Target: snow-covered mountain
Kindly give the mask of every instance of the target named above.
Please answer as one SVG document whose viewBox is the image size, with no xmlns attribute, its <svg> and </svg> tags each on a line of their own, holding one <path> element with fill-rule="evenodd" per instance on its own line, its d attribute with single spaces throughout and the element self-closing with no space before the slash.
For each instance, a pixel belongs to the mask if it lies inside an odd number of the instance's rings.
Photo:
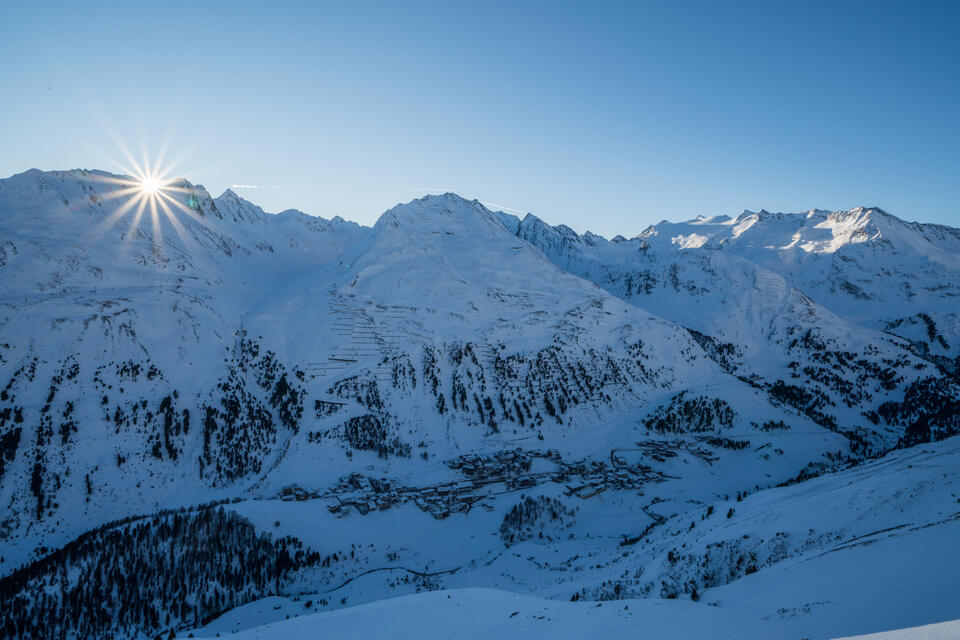
<svg viewBox="0 0 960 640">
<path fill-rule="evenodd" d="M 580 236 L 566 227 L 551 227 L 530 214 L 522 220 L 501 213 L 505 226 L 540 249 L 562 268 L 592 281 L 619 297 L 687 327 L 724 368 L 755 381 L 825 426 L 864 434 L 870 446 L 893 437 L 910 442 L 927 440 L 926 422 L 914 419 L 904 434 L 904 407 L 927 405 L 934 413 L 954 391 L 950 381 L 960 370 L 960 284 L 960 231 L 944 227 L 906 223 L 879 210 L 858 208 L 848 212 L 792 214 L 744 213 L 737 218 L 702 218 L 682 224 L 659 223 L 630 241 L 619 237 L 612 242 L 589 233 Z M 898 407 L 889 403 L 901 386 L 906 392 Z"/>
<path fill-rule="evenodd" d="M 389 209 L 372 228 L 291 211 L 269 215 L 229 190 L 217 198 L 183 179 L 150 200 L 118 189 L 125 177 L 92 171 L 30 171 L 0 182 L 0 563 L 1 636 L 54 633 L 118 637 L 203 626 L 230 608 L 268 596 L 312 594 L 311 606 L 328 609 L 439 587 L 491 587 L 569 600 L 693 596 L 696 600 L 861 531 L 849 522 L 826 520 L 777 544 L 730 543 L 714 509 L 731 519 L 741 500 L 769 512 L 787 485 L 833 487 L 848 467 L 901 448 L 943 440 L 960 431 L 960 318 L 960 231 L 906 223 L 876 209 L 798 214 L 754 214 L 655 225 L 633 240 L 607 239 L 497 212 L 455 195 L 430 196 Z M 769 536 L 794 514 L 771 515 Z M 816 633 L 872 631 L 837 624 Z M 951 487 L 936 485 L 928 499 L 932 505 Z M 106 618 L 86 608 L 112 601 Z M 897 503 L 879 500 L 880 520 Z M 686 551 L 668 550 L 681 537 Z"/>
<path fill-rule="evenodd" d="M 890 331 L 913 341 L 923 355 L 943 356 L 955 371 L 960 349 L 957 309 L 960 296 L 960 230 L 943 226 L 905 222 L 879 209 L 859 207 L 848 211 L 829 212 L 817 210 L 793 214 L 745 211 L 735 219 L 724 216 L 697 219 L 682 223 L 660 222 L 630 240 L 618 236 L 611 242 L 588 232 L 581 237 L 567 227 L 551 227 L 530 214 L 523 220 L 503 213 L 501 217 L 516 234 L 536 244 L 555 260 L 625 298 L 655 295 L 659 284 L 694 294 L 699 283 L 681 277 L 684 268 L 708 271 L 705 261 L 715 268 L 720 256 L 734 256 L 783 277 L 792 286 L 832 312 L 853 323 L 883 331 Z M 690 262 L 677 262 L 665 276 L 636 258 L 638 254 Z"/>
</svg>

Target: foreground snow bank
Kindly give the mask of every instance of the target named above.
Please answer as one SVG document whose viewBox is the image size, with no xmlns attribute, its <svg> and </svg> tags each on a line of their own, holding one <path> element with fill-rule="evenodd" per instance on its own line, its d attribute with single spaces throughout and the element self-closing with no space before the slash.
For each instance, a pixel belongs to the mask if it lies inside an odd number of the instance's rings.
<svg viewBox="0 0 960 640">
<path fill-rule="evenodd" d="M 838 640 L 954 640 L 960 637 L 960 620 L 954 620 L 945 622 L 878 633 L 837 639 Z"/>
<path fill-rule="evenodd" d="M 263 621 L 264 607 L 257 603 L 238 608 L 202 629 L 193 632 L 195 637 L 212 637 L 248 627 L 229 637 L 239 640 L 297 640 L 320 637 L 330 640 L 338 638 L 396 639 L 409 637 L 470 639 L 511 638 L 556 640 L 591 637 L 603 638 L 624 637 L 679 640 L 690 639 L 735 640 L 793 638 L 791 634 L 771 626 L 716 607 L 679 600 L 635 600 L 603 602 L 560 602 L 489 589 L 459 589 L 421 593 L 324 613 L 313 614 L 249 627 Z M 279 598 L 273 598 L 269 609 L 281 615 L 284 608 Z"/>
</svg>

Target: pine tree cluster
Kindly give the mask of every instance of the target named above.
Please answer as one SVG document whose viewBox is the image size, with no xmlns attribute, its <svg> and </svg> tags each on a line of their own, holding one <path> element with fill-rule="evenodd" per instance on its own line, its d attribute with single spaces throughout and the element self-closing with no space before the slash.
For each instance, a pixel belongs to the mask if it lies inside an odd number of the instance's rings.
<svg viewBox="0 0 960 640">
<path fill-rule="evenodd" d="M 682 391 L 671 398 L 670 402 L 650 414 L 644 422 L 646 428 L 662 433 L 680 433 L 714 431 L 722 427 L 732 428 L 736 414 L 727 402 L 719 398 L 712 398 L 705 396 L 688 397 L 687 391 Z"/>
<path fill-rule="evenodd" d="M 87 533 L 35 563 L 23 567 L 0 580 L 0 638 L 115 639 L 203 625 L 226 610 L 266 596 L 279 593 L 287 575 L 296 569 L 320 562 L 319 554 L 307 550 L 294 538 L 273 539 L 265 534 L 258 534 L 252 523 L 221 507 L 159 514 L 146 518 L 104 526 Z"/>
</svg>

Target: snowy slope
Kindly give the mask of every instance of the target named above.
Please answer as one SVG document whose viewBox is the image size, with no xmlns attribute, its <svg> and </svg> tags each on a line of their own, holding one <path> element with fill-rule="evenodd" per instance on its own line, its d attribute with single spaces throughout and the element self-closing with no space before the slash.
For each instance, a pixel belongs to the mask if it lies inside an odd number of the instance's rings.
<svg viewBox="0 0 960 640">
<path fill-rule="evenodd" d="M 509 637 L 523 637 L 526 632 L 562 633 L 566 625 L 595 624 L 599 634 L 609 622 L 578 619 L 598 604 L 619 621 L 627 604 L 632 626 L 648 629 L 654 638 L 707 632 L 697 626 L 735 620 L 743 637 L 802 637 L 824 639 L 854 633 L 868 633 L 957 618 L 960 611 L 952 586 L 960 561 L 957 547 L 960 441 L 954 437 L 939 444 L 895 452 L 886 458 L 790 486 L 747 492 L 738 497 L 697 505 L 658 523 L 635 541 L 623 532 L 666 504 L 616 500 L 564 502 L 578 512 L 545 523 L 545 539 L 536 535 L 505 546 L 497 528 L 507 508 L 496 505 L 493 512 L 473 511 L 436 524 L 413 510 L 372 514 L 359 521 L 332 518 L 311 503 L 249 502 L 234 507 L 259 527 L 296 537 L 341 559 L 332 562 L 353 578 L 343 585 L 331 568 L 306 572 L 291 585 L 286 598 L 271 598 L 234 610 L 196 633 L 199 637 L 249 628 L 255 638 L 281 632 L 297 633 L 298 624 L 272 626 L 276 621 L 301 616 L 304 630 L 329 618 L 313 618 L 315 610 L 337 610 L 347 628 L 361 628 L 361 618 L 387 616 L 385 621 L 430 620 L 439 638 L 450 632 L 444 606 L 463 609 L 458 615 L 471 621 L 461 631 L 485 624 L 469 612 L 479 599 L 489 612 L 499 610 L 501 598 L 513 603 L 507 609 L 528 615 L 528 601 L 500 594 L 483 597 L 460 588 L 480 586 L 554 598 L 547 618 L 569 620 L 558 627 L 545 619 L 530 628 L 492 614 L 487 619 Z M 437 589 L 432 598 L 453 597 L 430 616 L 423 612 L 424 600 L 401 598 L 344 610 L 339 607 L 377 601 L 386 596 Z M 676 599 L 690 601 L 687 610 L 655 624 L 649 621 L 651 603 L 675 607 Z M 411 567 L 434 575 L 420 578 L 408 572 Z M 535 492 L 562 498 L 562 492 Z"/>
<path fill-rule="evenodd" d="M 960 635 L 960 619 L 946 622 L 901 629 L 873 634 L 865 634 L 854 637 L 842 638 L 837 640 L 952 640 Z"/>
<path fill-rule="evenodd" d="M 246 628 L 257 615 L 254 605 L 249 605 L 194 633 L 194 637 L 205 638 L 239 630 L 230 637 L 262 640 L 315 638 L 319 628 L 326 638 L 450 638 L 477 639 L 494 637 L 575 639 L 590 636 L 610 638 L 632 636 L 654 639 L 773 639 L 792 637 L 769 625 L 716 609 L 684 602 L 632 600 L 605 604 L 559 602 L 486 589 L 461 589 L 406 596 L 328 613 L 302 615 L 294 619 Z"/>
<path fill-rule="evenodd" d="M 702 218 L 686 223 L 660 223 L 632 240 L 609 241 L 589 233 L 581 237 L 566 227 L 551 227 L 530 214 L 522 220 L 501 213 L 504 223 L 522 238 L 541 248 L 556 264 L 594 282 L 618 296 L 684 326 L 724 368 L 759 385 L 827 427 L 862 436 L 872 446 L 884 447 L 904 436 L 901 420 L 881 407 L 892 400 L 929 405 L 932 414 L 941 410 L 941 396 L 956 397 L 956 384 L 939 382 L 956 375 L 955 359 L 960 353 L 950 342 L 955 323 L 955 284 L 958 280 L 955 230 L 903 223 L 881 211 L 860 209 L 845 213 L 745 214 L 737 218 Z M 928 295 L 893 298 L 888 277 L 893 273 L 928 284 Z M 874 297 L 853 296 L 843 283 L 853 279 L 873 286 Z M 909 318 L 890 316 L 892 310 L 912 310 Z M 910 432 L 908 442 L 926 438 Z M 829 259 L 834 272 L 823 272 Z"/>
<path fill-rule="evenodd" d="M 522 221 L 501 213 L 517 234 L 532 241 L 558 262 L 574 261 L 595 280 L 603 276 L 604 267 L 636 264 L 635 256 L 653 253 L 661 256 L 680 253 L 733 255 L 783 276 L 791 285 L 834 313 L 856 323 L 882 330 L 891 324 L 917 321 L 920 313 L 937 318 L 936 335 L 943 335 L 945 344 L 935 337 L 926 338 L 931 348 L 955 358 L 960 352 L 956 331 L 960 238 L 958 230 L 949 227 L 905 222 L 877 208 L 857 208 L 847 211 L 829 212 L 818 210 L 794 214 L 744 211 L 738 218 L 719 216 L 675 223 L 665 221 L 650 227 L 630 241 L 620 237 L 611 242 L 588 232 L 582 238 L 567 228 L 551 228 L 530 215 Z M 637 293 L 651 285 L 645 280 L 653 274 L 640 263 L 632 282 L 622 283 L 624 294 Z M 550 234 L 581 245 L 580 256 L 566 255 L 564 244 Z"/>
<path fill-rule="evenodd" d="M 958 288 L 960 233 L 951 227 L 906 222 L 879 209 L 859 207 L 848 211 L 828 212 L 815 210 L 802 214 L 777 214 L 744 212 L 731 227 L 731 237 L 714 237 L 722 247 L 785 275 L 806 293 L 833 311 L 855 322 L 879 329 L 919 314 L 938 317 L 945 326 L 947 346 L 929 336 L 932 347 L 955 358 L 960 352 L 956 323 Z"/>
<path fill-rule="evenodd" d="M 1 527 L 15 548 L 25 543 L 64 541 L 93 525 L 153 508 L 198 503 L 217 496 L 208 483 L 196 483 L 202 406 L 230 367 L 223 356 L 228 347 L 237 361 L 243 315 L 251 297 L 259 297 L 275 278 L 287 278 L 313 265 L 326 263 L 368 232 L 352 223 L 328 222 L 292 212 L 272 217 L 229 192 L 214 200 L 201 188 L 180 182 L 179 207 L 129 207 L 125 198 L 115 198 L 117 177 L 100 172 L 29 172 L 0 182 L 3 235 L 10 256 L 3 265 L 2 349 L 0 360 L 5 385 L 0 401 L 0 419 L 5 429 L 6 458 L 0 476 L 0 494 L 10 507 Z M 47 540 L 21 534 L 27 528 L 53 537 Z M 81 511 L 59 512 L 60 505 L 84 505 Z M 245 398 L 243 404 L 254 408 L 255 399 Z"/>
</svg>

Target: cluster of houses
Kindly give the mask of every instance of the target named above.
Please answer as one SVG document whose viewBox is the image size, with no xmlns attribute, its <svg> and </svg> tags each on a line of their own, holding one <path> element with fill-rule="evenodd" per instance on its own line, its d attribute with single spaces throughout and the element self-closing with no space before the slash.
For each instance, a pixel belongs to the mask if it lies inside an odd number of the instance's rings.
<svg viewBox="0 0 960 640">
<path fill-rule="evenodd" d="M 552 451 L 543 452 L 527 451 L 520 448 L 509 450 L 503 450 L 490 455 L 478 454 L 465 454 L 446 461 L 446 465 L 452 469 L 457 470 L 469 477 L 478 479 L 516 475 L 530 471 L 534 457 L 560 460 L 559 453 Z"/>
<path fill-rule="evenodd" d="M 308 491 L 296 485 L 285 486 L 279 494 L 280 500 L 295 501 L 325 498 L 332 513 L 344 515 L 354 512 L 365 514 L 410 502 L 437 519 L 443 519 L 455 513 L 468 512 L 475 506 L 492 510 L 490 501 L 497 496 L 530 488 L 545 482 L 555 482 L 566 486 L 566 495 L 587 499 L 609 489 L 640 491 L 645 484 L 664 480 L 667 476 L 645 465 L 628 463 L 611 451 L 611 460 L 586 460 L 566 462 L 556 450 L 534 451 L 517 448 L 488 454 L 466 454 L 447 461 L 447 466 L 463 475 L 465 479 L 418 487 L 401 486 L 386 478 L 376 478 L 357 473 L 341 478 L 335 486 L 322 492 Z M 533 467 L 537 458 L 544 462 Z"/>
</svg>

